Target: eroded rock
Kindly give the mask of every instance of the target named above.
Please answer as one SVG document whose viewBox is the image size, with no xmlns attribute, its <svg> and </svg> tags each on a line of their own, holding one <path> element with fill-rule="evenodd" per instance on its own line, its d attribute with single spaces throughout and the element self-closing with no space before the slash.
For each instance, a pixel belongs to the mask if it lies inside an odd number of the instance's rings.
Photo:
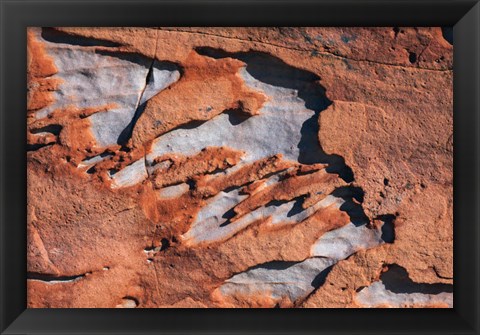
<svg viewBox="0 0 480 335">
<path fill-rule="evenodd" d="M 29 28 L 27 73 L 28 211 L 28 307 L 194 307 L 453 307 L 452 85 L 452 47 L 439 28 Z"/>
</svg>

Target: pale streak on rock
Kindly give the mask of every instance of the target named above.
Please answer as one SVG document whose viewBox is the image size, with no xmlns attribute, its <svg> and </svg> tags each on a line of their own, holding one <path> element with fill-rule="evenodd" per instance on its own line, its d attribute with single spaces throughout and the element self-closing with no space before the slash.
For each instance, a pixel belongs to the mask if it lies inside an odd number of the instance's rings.
<svg viewBox="0 0 480 335">
<path fill-rule="evenodd" d="M 149 83 L 145 82 L 152 60 L 140 55 L 129 55 L 130 59 L 124 59 L 97 52 L 95 48 L 79 47 L 62 43 L 54 43 L 44 40 L 39 33 L 37 38 L 41 40 L 50 56 L 54 59 L 58 72 L 54 77 L 61 79 L 61 84 L 58 90 L 52 93 L 56 102 L 36 112 L 36 119 L 46 118 L 54 110 L 70 107 L 81 108 L 90 108 L 107 105 L 113 105 L 118 106 L 105 112 L 97 113 L 89 117 L 91 124 L 91 130 L 99 147 L 104 147 L 117 143 L 121 134 L 128 126 L 134 117 L 138 105 L 144 102 L 179 79 L 180 75 L 178 70 L 171 71 L 158 68 L 154 65 L 152 69 L 152 77 Z"/>
<path fill-rule="evenodd" d="M 375 247 L 385 242 L 382 239 L 382 230 L 374 228 L 369 228 L 364 224 L 358 226 L 350 222 L 350 223 L 338 229 L 333 230 L 326 233 L 315 242 L 311 249 L 311 256 L 318 256 L 331 258 L 337 260 L 345 259 L 350 255 L 360 250 Z"/>
<path fill-rule="evenodd" d="M 260 159 L 282 153 L 284 160 L 298 161 L 300 152 L 298 146 L 301 140 L 301 130 L 304 122 L 313 116 L 315 112 L 305 107 L 305 101 L 299 97 L 297 90 L 266 84 L 254 78 L 246 69 L 242 68 L 239 73 L 249 87 L 265 93 L 269 98 L 257 115 L 251 117 L 237 125 L 231 123 L 227 114 L 221 114 L 193 129 L 177 129 L 164 134 L 153 141 L 151 151 L 146 158 L 147 164 L 151 166 L 155 158 L 169 153 L 180 153 L 189 156 L 197 154 L 206 147 L 224 146 L 247 153 L 243 161 L 246 164 Z M 267 136 L 263 134 L 275 134 L 275 136 Z"/>
<path fill-rule="evenodd" d="M 291 224 L 300 222 L 304 220 L 315 213 L 319 208 L 326 207 L 336 202 L 339 202 L 338 207 L 342 203 L 341 199 L 330 196 L 297 214 L 289 216 L 288 214 L 292 209 L 295 204 L 295 200 L 279 205 L 262 206 L 254 210 L 231 222 L 224 215 L 250 196 L 240 194 L 240 189 L 237 188 L 229 192 L 221 192 L 211 199 L 207 205 L 200 211 L 190 229 L 182 236 L 189 245 L 193 245 L 201 243 L 211 243 L 224 240 L 232 236 L 257 220 L 264 219 L 271 217 L 270 223 L 275 225 L 284 224 Z M 282 176 L 292 169 L 288 169 L 275 174 L 264 180 L 260 181 L 263 184 L 255 190 L 255 193 L 266 187 L 271 186 L 279 182 Z"/>
<path fill-rule="evenodd" d="M 267 293 L 272 300 L 276 301 L 280 301 L 287 298 L 291 303 L 304 298 L 314 290 L 312 283 L 321 272 L 334 264 L 334 260 L 326 258 L 313 257 L 283 269 L 279 269 L 267 264 L 259 266 L 242 273 L 236 275 L 226 281 L 219 289 L 220 293 L 224 296 L 233 296 L 237 295 L 242 297 L 255 296 Z"/>
<path fill-rule="evenodd" d="M 100 154 L 84 160 L 80 163 L 79 164 L 77 167 L 81 169 L 88 168 L 89 168 L 102 161 L 109 157 L 114 156 L 111 154 Z"/>
<path fill-rule="evenodd" d="M 151 77 L 149 81 L 146 85 L 142 95 L 139 101 L 139 105 L 141 105 L 166 88 L 172 84 L 180 79 L 180 72 L 177 70 L 169 70 L 161 69 L 161 64 L 156 60 L 153 61 Z"/>
<path fill-rule="evenodd" d="M 112 176 L 112 180 L 111 187 L 114 188 L 125 187 L 132 186 L 145 180 L 148 176 L 145 166 L 144 160 L 139 160 L 119 171 Z"/>
<path fill-rule="evenodd" d="M 219 227 L 228 220 L 222 216 L 227 212 L 249 196 L 247 195 L 241 195 L 239 187 L 229 192 L 222 191 L 212 198 L 207 205 L 203 207 L 197 215 L 196 220 L 191 227 L 182 237 L 187 244 L 196 244 L 202 242 L 220 240 L 232 232 L 233 228 L 228 226 L 223 227 Z"/>
<path fill-rule="evenodd" d="M 264 296 L 277 302 L 287 298 L 293 303 L 299 299 L 304 298 L 314 290 L 313 279 L 329 266 L 334 265 L 339 261 L 345 259 L 359 250 L 372 248 L 385 243 L 381 237 L 381 228 L 368 228 L 366 224 L 356 225 L 351 222 L 344 226 L 326 233 L 311 246 L 311 257 L 303 262 L 296 264 L 285 269 L 272 271 L 261 266 L 257 269 L 252 269 L 236 275 L 225 282 L 220 288 L 221 294 L 226 297 L 240 295 L 253 295 Z M 339 208 L 345 201 L 330 195 L 313 206 L 293 216 L 288 217 L 289 204 L 294 202 L 285 203 L 271 213 L 272 217 L 271 223 L 293 223 L 302 221 L 322 207 L 333 206 Z M 246 217 L 262 218 L 264 206 L 242 217 L 239 221 Z M 272 278 L 293 278 L 290 282 L 285 281 L 280 284 L 272 282 Z M 309 268 L 309 264 L 315 264 L 319 262 L 328 265 Z M 300 266 L 304 272 L 304 276 L 298 276 L 297 271 Z M 305 265 L 308 270 L 303 269 Z"/>
<path fill-rule="evenodd" d="M 51 280 L 47 281 L 36 279 L 27 279 L 30 281 L 34 281 L 43 283 L 49 285 L 60 284 L 64 284 L 73 283 L 83 279 L 83 277 L 80 277 L 71 279 L 63 280 Z"/>
<path fill-rule="evenodd" d="M 127 298 L 123 298 L 125 299 L 122 299 L 122 303 L 115 306 L 115 308 L 136 308 L 138 304 L 137 303 L 135 300 Z"/>
<path fill-rule="evenodd" d="M 135 103 L 132 105 L 133 100 L 126 104 L 120 106 L 127 106 L 127 108 L 115 109 L 102 113 L 97 113 L 89 117 L 92 124 L 92 131 L 100 146 L 107 146 L 112 144 L 116 144 L 119 137 L 122 132 L 129 124 L 134 117 L 138 106 L 179 79 L 180 75 L 178 71 L 173 71 L 161 70 L 154 67 L 151 84 L 148 82 L 147 87 L 142 95 L 142 91 L 143 87 L 140 87 Z M 145 81 L 143 76 L 143 81 Z"/>
<path fill-rule="evenodd" d="M 300 223 L 305 220 L 311 216 L 315 213 L 320 209 L 325 208 L 332 206 L 339 208 L 343 202 L 342 199 L 331 195 L 329 195 L 322 200 L 317 202 L 311 206 L 294 215 L 290 215 L 288 214 L 293 208 L 295 201 L 288 202 L 289 206 L 285 210 L 275 211 L 272 215 L 272 220 L 269 222 L 273 225 L 290 224 Z"/>
<path fill-rule="evenodd" d="M 356 295 L 356 302 L 365 307 L 384 307 L 401 308 L 419 306 L 434 306 L 443 305 L 446 307 L 453 308 L 453 293 L 447 292 L 442 292 L 438 294 L 428 294 L 416 292 L 414 293 L 396 293 L 387 289 L 382 281 L 377 281 L 370 285 L 370 286 L 363 289 Z"/>
<path fill-rule="evenodd" d="M 245 162 L 250 162 L 281 153 L 286 160 L 298 161 L 299 151 L 297 146 L 301 139 L 301 130 L 303 123 L 314 115 L 314 111 L 305 107 L 305 101 L 298 97 L 297 90 L 274 86 L 261 82 L 248 73 L 246 69 L 242 68 L 239 74 L 249 87 L 265 93 L 269 98 L 257 115 L 251 117 L 237 125 L 230 123 L 228 114 L 221 114 L 193 129 L 177 129 L 157 138 L 152 145 L 152 151 L 147 157 L 147 161 L 153 161 L 154 158 L 165 154 L 179 152 L 185 155 L 193 155 L 199 152 L 204 148 L 210 146 L 225 146 L 246 152 Z"/>
<path fill-rule="evenodd" d="M 185 183 L 181 183 L 181 184 L 174 185 L 163 188 L 158 191 L 158 194 L 161 199 L 168 199 L 177 198 L 189 191 L 189 185 Z"/>
</svg>

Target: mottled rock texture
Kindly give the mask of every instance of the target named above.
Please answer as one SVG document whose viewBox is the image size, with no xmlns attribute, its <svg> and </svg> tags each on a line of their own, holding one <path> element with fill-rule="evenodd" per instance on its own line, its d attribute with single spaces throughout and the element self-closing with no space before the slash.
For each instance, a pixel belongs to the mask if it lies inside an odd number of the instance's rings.
<svg viewBox="0 0 480 335">
<path fill-rule="evenodd" d="M 28 28 L 28 104 L 27 108 L 28 176 L 28 307 L 110 307 L 127 308 L 164 307 L 453 307 L 453 173 L 452 42 L 441 28 Z"/>
</svg>

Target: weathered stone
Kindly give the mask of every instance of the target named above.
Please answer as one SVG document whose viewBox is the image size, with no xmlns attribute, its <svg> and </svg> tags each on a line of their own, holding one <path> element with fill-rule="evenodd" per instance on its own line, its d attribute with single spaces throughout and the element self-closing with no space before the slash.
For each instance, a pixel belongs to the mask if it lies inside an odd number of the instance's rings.
<svg viewBox="0 0 480 335">
<path fill-rule="evenodd" d="M 453 307 L 453 150 L 452 67 L 453 45 L 443 37 L 441 28 L 182 28 L 29 28 L 27 34 L 28 250 L 28 307 L 38 307 L 181 308 L 226 307 Z"/>
</svg>

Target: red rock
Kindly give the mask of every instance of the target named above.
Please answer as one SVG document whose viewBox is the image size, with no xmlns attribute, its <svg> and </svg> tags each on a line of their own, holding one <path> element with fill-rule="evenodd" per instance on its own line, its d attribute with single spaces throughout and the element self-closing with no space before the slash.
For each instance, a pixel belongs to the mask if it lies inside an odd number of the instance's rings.
<svg viewBox="0 0 480 335">
<path fill-rule="evenodd" d="M 27 95 L 28 189 L 28 307 L 204 308 L 220 307 L 451 307 L 453 278 L 453 172 L 452 45 L 445 40 L 439 28 L 82 28 L 28 29 Z"/>
</svg>

